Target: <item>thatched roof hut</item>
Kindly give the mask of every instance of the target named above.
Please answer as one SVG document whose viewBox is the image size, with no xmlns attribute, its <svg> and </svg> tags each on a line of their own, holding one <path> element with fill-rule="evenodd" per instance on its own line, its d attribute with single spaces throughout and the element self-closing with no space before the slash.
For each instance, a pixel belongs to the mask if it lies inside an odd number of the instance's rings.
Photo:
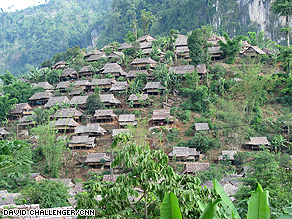
<svg viewBox="0 0 292 219">
<path fill-rule="evenodd" d="M 81 117 L 84 114 L 79 110 L 78 110 L 75 108 L 62 108 L 58 110 L 57 111 L 53 116 L 52 114 L 52 118 L 72 118 L 76 121 L 79 121 Z"/>
<path fill-rule="evenodd" d="M 187 73 L 191 73 L 195 72 L 195 66 L 191 65 L 181 65 L 183 66 L 178 66 L 170 67 L 169 70 L 170 73 L 174 72 L 176 74 L 181 74 L 183 75 Z"/>
<path fill-rule="evenodd" d="M 96 121 L 100 122 L 101 123 L 112 122 L 116 120 L 117 120 L 117 115 L 115 114 L 114 113 L 112 109 L 108 109 L 110 110 L 96 110 L 94 116 Z"/>
<path fill-rule="evenodd" d="M 135 114 L 122 114 L 120 115 L 119 116 L 119 126 L 122 127 L 129 125 L 137 125 L 137 120 L 135 118 Z"/>
<path fill-rule="evenodd" d="M 271 144 L 267 139 L 267 137 L 250 137 L 250 141 L 244 143 L 243 146 L 252 150 L 259 150 L 261 145 L 267 146 L 267 147 L 271 146 Z"/>
<path fill-rule="evenodd" d="M 13 133 L 6 131 L 4 127 L 0 127 L 0 140 L 6 139 L 7 135 L 11 135 Z"/>
<path fill-rule="evenodd" d="M 113 137 L 121 133 L 130 134 L 129 130 L 127 129 L 113 129 L 112 132 L 112 137 Z"/>
<path fill-rule="evenodd" d="M 56 87 L 56 89 L 59 89 L 61 93 L 63 90 L 63 92 L 68 88 L 69 88 L 71 83 L 69 82 L 71 81 L 65 81 L 58 83 Z"/>
<path fill-rule="evenodd" d="M 72 79 L 77 79 L 77 75 L 78 75 L 77 71 L 73 68 L 67 68 L 66 70 L 65 68 L 60 78 L 60 80 L 65 81 L 69 79 L 69 80 Z"/>
<path fill-rule="evenodd" d="M 25 115 L 30 115 L 32 110 L 34 109 L 27 103 L 20 103 L 18 104 L 14 104 L 12 107 L 12 108 L 9 113 L 9 118 L 12 120 L 16 120 L 21 118 Z"/>
<path fill-rule="evenodd" d="M 128 81 L 123 81 L 121 82 L 115 82 L 110 89 L 110 91 L 115 91 L 113 92 L 118 91 L 125 91 L 129 85 L 127 82 Z"/>
<path fill-rule="evenodd" d="M 185 166 L 184 171 L 183 169 L 182 174 L 189 174 L 194 173 L 198 171 L 202 171 L 207 169 L 208 167 L 209 169 L 209 163 L 186 163 Z"/>
<path fill-rule="evenodd" d="M 40 105 L 45 105 L 52 96 L 53 98 L 53 94 L 49 92 L 38 92 L 33 95 L 33 96 L 29 98 L 29 104 L 33 106 Z"/>
<path fill-rule="evenodd" d="M 131 80 L 135 78 L 137 78 L 135 77 L 139 74 L 147 74 L 145 75 L 149 76 L 149 74 L 147 70 L 133 70 L 129 71 L 126 75 L 126 79 L 130 79 Z"/>
<path fill-rule="evenodd" d="M 131 63 L 132 66 L 136 68 L 146 68 L 148 64 L 150 67 L 154 67 L 157 63 L 157 62 L 149 57 L 145 58 L 135 58 Z"/>
<path fill-rule="evenodd" d="M 114 106 L 118 107 L 121 103 L 117 98 L 115 98 L 113 94 L 100 94 L 100 98 L 101 102 L 103 102 L 104 103 L 106 107 L 110 107 Z"/>
<path fill-rule="evenodd" d="M 95 142 L 94 144 L 95 138 L 96 137 L 90 137 L 87 135 L 83 135 L 81 136 L 72 136 L 72 138 L 68 145 L 69 148 L 77 149 L 88 148 L 94 148 L 95 146 Z"/>
<path fill-rule="evenodd" d="M 89 62 L 95 62 L 102 58 L 106 58 L 108 57 L 104 54 L 106 53 L 101 53 L 99 54 L 93 54 L 88 57 L 86 61 Z"/>
<path fill-rule="evenodd" d="M 96 87 L 97 86 L 101 89 L 105 91 L 107 91 L 111 88 L 113 84 L 117 82 L 114 78 L 109 78 L 107 79 L 93 79 L 90 84 L 91 88 L 91 90 L 94 90 Z"/>
<path fill-rule="evenodd" d="M 150 123 L 151 121 L 153 125 L 164 125 L 168 123 L 173 123 L 174 121 L 174 117 L 170 115 L 170 110 L 168 109 L 165 109 L 161 110 L 153 110 L 153 114 Z"/>
<path fill-rule="evenodd" d="M 89 137 L 94 137 L 103 136 L 107 131 L 103 128 L 101 127 L 99 123 L 94 123 L 92 124 L 88 124 L 85 126 L 80 126 L 76 127 L 75 132 L 78 135 L 89 135 Z"/>
<path fill-rule="evenodd" d="M 68 65 L 67 62 L 64 61 L 60 61 L 56 63 L 50 68 L 53 69 L 57 69 L 55 70 L 59 69 L 63 69 Z"/>
<path fill-rule="evenodd" d="M 137 41 L 141 43 L 145 42 L 149 42 L 157 39 L 154 38 L 150 35 L 144 35 L 146 36 L 142 36 L 137 39 Z"/>
<path fill-rule="evenodd" d="M 58 96 L 56 97 L 51 97 L 48 101 L 44 106 L 44 108 L 49 108 L 54 106 L 57 105 L 65 104 L 70 102 L 70 100 L 66 97 L 68 96 Z"/>
<path fill-rule="evenodd" d="M 126 43 L 122 43 L 120 47 L 119 46 L 118 51 L 122 51 L 124 49 L 128 49 L 132 48 L 132 44 Z"/>
<path fill-rule="evenodd" d="M 93 167 L 101 166 L 104 165 L 109 167 L 110 163 L 110 157 L 105 154 L 107 153 L 89 153 L 88 156 L 87 155 L 85 162 L 84 160 L 85 165 Z"/>
<path fill-rule="evenodd" d="M 173 150 L 167 155 L 171 158 L 175 157 L 174 156 L 180 161 L 195 160 L 199 160 L 200 154 L 200 153 L 196 151 L 196 148 L 180 147 L 173 147 Z"/>
<path fill-rule="evenodd" d="M 53 91 L 54 89 L 54 87 L 50 84 L 47 82 L 40 82 L 36 84 L 35 87 L 40 87 L 44 88 L 45 91 Z"/>
<path fill-rule="evenodd" d="M 144 90 L 149 94 L 158 94 L 162 91 L 161 90 L 165 89 L 161 84 L 160 82 L 147 82 L 147 83 L 143 89 Z"/>
<path fill-rule="evenodd" d="M 115 77 L 123 76 L 127 74 L 126 73 L 119 64 L 115 63 L 107 63 L 101 70 L 102 74 L 110 74 Z"/>
<path fill-rule="evenodd" d="M 75 96 L 71 99 L 70 104 L 71 106 L 75 106 L 76 105 L 85 107 L 85 105 L 87 101 L 88 96 Z"/>
<path fill-rule="evenodd" d="M 175 41 L 175 43 L 176 47 L 185 46 L 186 46 L 189 44 L 187 43 L 188 37 L 184 35 L 178 35 L 178 36 Z"/>
</svg>

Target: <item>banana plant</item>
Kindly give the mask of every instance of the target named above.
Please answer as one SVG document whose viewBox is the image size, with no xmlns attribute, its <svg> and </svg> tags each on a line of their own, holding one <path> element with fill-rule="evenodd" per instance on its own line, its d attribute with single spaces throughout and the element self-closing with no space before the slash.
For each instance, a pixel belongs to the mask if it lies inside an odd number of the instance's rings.
<svg viewBox="0 0 292 219">
<path fill-rule="evenodd" d="M 200 217 L 200 219 L 208 219 L 219 218 L 217 214 L 220 213 L 222 216 L 222 212 L 218 208 L 218 204 L 221 203 L 226 212 L 231 211 L 230 216 L 226 216 L 223 218 L 241 219 L 235 207 L 230 199 L 218 181 L 215 179 L 213 181 L 214 189 L 220 198 L 217 198 L 214 202 L 210 203 L 206 206 L 202 201 L 198 201 L 199 207 L 203 212 Z M 258 183 L 257 189 L 253 193 L 250 198 L 248 204 L 248 208 L 247 219 L 270 219 L 270 212 L 268 200 L 269 194 L 268 196 L 268 191 L 264 191 L 261 185 Z M 170 193 L 166 193 L 162 204 L 161 211 L 161 219 L 178 219 L 182 218 L 177 198 L 171 191 Z M 283 215 L 281 219 L 290 218 L 289 215 Z M 292 211 L 292 208 L 288 208 L 287 212 Z"/>
</svg>

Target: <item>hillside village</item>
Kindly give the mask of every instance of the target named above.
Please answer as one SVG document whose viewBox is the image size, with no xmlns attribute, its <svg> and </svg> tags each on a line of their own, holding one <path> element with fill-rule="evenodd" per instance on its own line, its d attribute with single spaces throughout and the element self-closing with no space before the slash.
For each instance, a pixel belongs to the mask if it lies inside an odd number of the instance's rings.
<svg viewBox="0 0 292 219">
<path fill-rule="evenodd" d="M 61 72 L 56 83 L 52 84 L 44 80 L 35 81 L 21 76 L 18 80 L 26 83 L 30 83 L 32 88 L 41 88 L 42 92 L 36 92 L 28 98 L 28 102 L 14 104 L 8 114 L 8 121 L 1 129 L 1 139 L 17 139 L 29 142 L 34 150 L 38 149 L 42 137 L 37 135 L 34 128 L 47 122 L 38 120 L 41 112 L 50 112 L 48 125 L 56 131 L 53 135 L 55 144 L 60 144 L 66 149 L 63 156 L 60 160 L 60 171 L 54 176 L 43 168 L 45 162 L 41 161 L 32 169 L 36 172 L 29 173 L 32 180 L 39 181 L 46 179 L 61 181 L 70 188 L 68 203 L 76 208 L 77 201 L 74 197 L 78 192 L 83 191 L 81 182 L 90 179 L 90 172 L 102 176 L 101 180 L 115 182 L 122 170 L 117 168 L 113 169 L 114 175 L 110 176 L 110 166 L 116 155 L 122 148 L 111 151 L 111 144 L 120 133 L 128 134 L 137 140 L 141 140 L 149 145 L 151 149 L 161 149 L 168 155 L 170 164 L 179 175 L 197 175 L 211 166 L 226 162 L 231 165 L 235 166 L 235 155 L 239 152 L 247 152 L 260 151 L 264 148 L 274 152 L 271 141 L 271 134 L 261 135 L 261 131 L 245 134 L 241 126 L 223 119 L 215 124 L 216 116 L 208 116 L 182 106 L 189 98 L 181 88 L 198 87 L 203 86 L 210 87 L 210 82 L 216 80 L 215 74 L 210 71 L 218 67 L 224 69 L 225 75 L 219 77 L 218 82 L 227 84 L 219 84 L 214 87 L 219 90 L 218 95 L 222 97 L 228 86 L 243 83 L 246 78 L 236 72 L 242 70 L 245 62 L 250 62 L 253 66 L 263 56 L 266 60 L 275 55 L 275 50 L 250 45 L 249 41 L 242 41 L 241 50 L 237 53 L 235 64 L 226 64 L 219 41 L 226 43 L 226 38 L 213 35 L 207 40 L 211 46 L 207 49 L 210 57 L 209 67 L 204 63 L 193 65 L 188 46 L 188 36 L 178 35 L 173 39 L 172 53 L 156 48 L 156 39 L 148 34 L 138 38 L 134 43 L 123 43 L 117 47 L 113 44 L 107 45 L 99 50 L 95 49 L 87 53 L 81 52 L 78 56 L 83 58 L 85 65 L 74 68 L 74 61 L 68 62 L 62 60 L 49 67 L 38 69 L 39 73 L 54 70 Z M 238 179 L 244 177 L 248 168 L 244 166 L 226 174 L 220 183 L 233 201 L 241 183 Z M 188 147 L 187 141 L 193 137 L 196 133 L 211 142 L 214 148 L 206 149 L 194 147 Z M 10 193 L 4 190 L 0 194 L 0 207 L 16 203 L 17 193 Z M 260 71 L 259 75 L 263 77 L 270 74 L 285 74 L 281 66 L 271 65 L 266 62 L 264 70 Z M 262 118 L 270 115 L 273 119 L 281 114 L 282 104 L 274 104 L 275 109 L 267 107 Z M 289 138 L 289 126 L 281 121 L 279 133 L 275 128 L 271 133 L 280 134 Z M 159 71 L 164 71 L 170 81 L 159 80 Z M 134 47 L 139 55 L 132 56 L 127 53 Z M 211 181 L 207 179 L 202 186 L 213 188 Z M 220 120 L 219 110 L 216 119 Z M 35 208 L 35 204 L 26 208 Z M 192 98 L 201 99 L 197 96 Z M 93 109 L 89 106 L 98 107 Z"/>
</svg>

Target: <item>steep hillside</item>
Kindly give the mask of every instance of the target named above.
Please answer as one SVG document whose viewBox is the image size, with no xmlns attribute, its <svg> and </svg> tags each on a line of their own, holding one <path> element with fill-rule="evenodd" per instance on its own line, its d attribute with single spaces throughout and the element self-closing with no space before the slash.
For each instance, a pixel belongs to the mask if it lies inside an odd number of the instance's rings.
<svg viewBox="0 0 292 219">
<path fill-rule="evenodd" d="M 143 27 L 140 18 L 140 14 L 141 10 L 145 9 L 155 15 L 157 19 L 153 24 L 150 30 L 150 34 L 155 35 L 167 35 L 171 29 L 179 30 L 183 35 L 191 31 L 204 25 L 212 25 L 221 34 L 227 32 L 230 36 L 239 35 L 246 35 L 250 31 L 265 31 L 266 37 L 279 42 L 279 30 L 282 25 L 279 21 L 279 17 L 274 14 L 270 9 L 271 1 L 256 0 L 238 1 L 216 0 L 204 0 L 200 1 L 186 0 L 182 1 L 168 0 L 161 0 L 157 1 L 147 0 L 130 1 L 114 0 L 112 6 L 112 12 L 107 22 L 106 29 L 102 34 L 98 42 L 98 46 L 102 46 L 109 42 L 116 40 L 120 42 L 124 39 L 126 33 L 131 30 L 132 23 L 135 18 L 135 12 L 138 23 L 138 27 Z"/>
<path fill-rule="evenodd" d="M 23 10 L 14 12 L 4 12 L 0 13 L 0 67 L 1 74 L 8 70 L 15 75 L 17 75 L 25 72 L 34 66 L 38 66 L 42 62 L 58 52 L 62 52 L 68 48 L 78 45 L 82 48 L 89 46 L 94 47 L 96 38 L 98 34 L 104 27 L 103 17 L 110 7 L 111 0 L 52 0 L 45 4 Z M 95 32 L 88 31 L 94 27 Z"/>
</svg>

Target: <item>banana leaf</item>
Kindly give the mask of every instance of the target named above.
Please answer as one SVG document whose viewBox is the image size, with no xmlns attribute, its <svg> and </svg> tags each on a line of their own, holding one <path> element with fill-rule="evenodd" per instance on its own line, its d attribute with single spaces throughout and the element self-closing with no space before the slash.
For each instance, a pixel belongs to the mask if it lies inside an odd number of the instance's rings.
<svg viewBox="0 0 292 219">
<path fill-rule="evenodd" d="M 161 210 L 161 219 L 182 219 L 182 218 L 179 206 L 178 200 L 176 196 L 176 195 L 171 192 L 169 193 L 165 193 L 164 199 L 162 203 Z"/>
<path fill-rule="evenodd" d="M 222 201 L 220 198 L 218 199 L 216 199 L 213 203 L 209 203 L 204 210 L 203 214 L 200 217 L 200 219 L 212 219 L 214 218 L 216 213 L 218 209 L 218 203 Z"/>
</svg>

